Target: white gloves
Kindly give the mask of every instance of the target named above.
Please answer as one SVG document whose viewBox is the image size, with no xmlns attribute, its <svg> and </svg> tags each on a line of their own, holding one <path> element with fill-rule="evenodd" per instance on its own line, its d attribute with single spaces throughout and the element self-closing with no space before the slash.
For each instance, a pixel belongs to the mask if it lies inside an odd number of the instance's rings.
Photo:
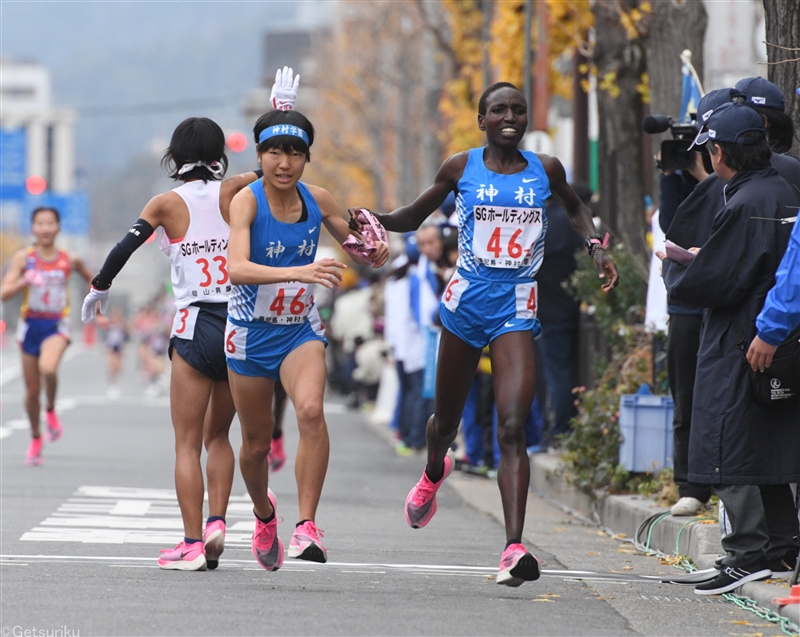
<svg viewBox="0 0 800 637">
<path fill-rule="evenodd" d="M 100 310 L 101 314 L 106 315 L 107 313 L 109 290 L 99 290 L 92 287 L 89 293 L 84 299 L 81 312 L 81 319 L 84 324 L 90 324 L 94 319 L 97 312 L 97 303 L 100 302 Z"/>
<path fill-rule="evenodd" d="M 279 110 L 294 110 L 294 106 L 297 96 L 299 81 L 299 74 L 293 78 L 293 70 L 285 65 L 282 70 L 278 69 L 273 87 L 271 92 L 270 101 L 274 109 Z"/>
</svg>

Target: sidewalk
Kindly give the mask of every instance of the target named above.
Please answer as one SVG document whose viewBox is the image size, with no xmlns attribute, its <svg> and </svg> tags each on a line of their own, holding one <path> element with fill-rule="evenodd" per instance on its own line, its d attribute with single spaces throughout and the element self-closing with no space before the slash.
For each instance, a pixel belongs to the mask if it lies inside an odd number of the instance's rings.
<svg viewBox="0 0 800 637">
<path fill-rule="evenodd" d="M 608 496 L 592 504 L 588 496 L 567 485 L 565 479 L 557 474 L 561 464 L 557 455 L 535 454 L 531 458 L 531 492 L 548 502 L 567 510 L 573 515 L 591 520 L 619 536 L 633 539 L 640 525 L 651 516 L 669 512 L 669 508 L 660 507 L 650 500 L 641 496 L 619 495 Z M 700 524 L 695 518 L 666 516 L 653 525 L 649 538 L 649 548 L 667 555 L 677 554 L 691 558 L 698 570 L 711 569 L 717 557 L 723 553 L 718 524 Z M 447 484 L 469 505 L 499 520 L 503 519 L 502 510 L 493 480 L 464 479 L 455 472 Z M 737 593 L 755 600 L 758 605 L 788 618 L 800 626 L 800 603 L 779 608 L 771 602 L 775 597 L 786 597 L 789 593 L 789 579 L 745 584 Z M 393 446 L 396 442 L 389 427 L 364 414 L 365 419 L 377 433 Z M 492 498 L 487 495 L 487 488 L 491 485 Z"/>
<path fill-rule="evenodd" d="M 531 491 L 547 499 L 556 501 L 581 515 L 594 520 L 618 535 L 633 539 L 641 524 L 651 516 L 669 512 L 667 508 L 659 507 L 654 501 L 640 496 L 622 495 L 612 495 L 604 497 L 593 504 L 588 496 L 567 485 L 566 480 L 558 474 L 561 464 L 557 455 L 536 454 L 531 457 Z M 723 553 L 718 524 L 704 524 L 691 517 L 674 517 L 670 515 L 663 518 L 652 526 L 652 532 L 649 536 L 649 548 L 668 555 L 681 555 L 691 558 L 698 570 L 712 568 L 717 557 Z M 789 596 L 789 579 L 747 583 L 735 592 L 754 600 L 761 606 L 787 617 L 796 624 L 800 625 L 800 603 L 780 608 L 771 601 L 775 598 Z"/>
</svg>

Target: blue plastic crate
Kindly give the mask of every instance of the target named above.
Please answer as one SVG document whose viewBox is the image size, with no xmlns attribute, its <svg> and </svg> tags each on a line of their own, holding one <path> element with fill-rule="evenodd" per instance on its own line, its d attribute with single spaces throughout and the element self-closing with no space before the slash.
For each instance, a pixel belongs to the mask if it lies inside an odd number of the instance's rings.
<svg viewBox="0 0 800 637">
<path fill-rule="evenodd" d="M 620 427 L 623 439 L 620 449 L 620 462 L 626 470 L 638 472 L 656 472 L 673 465 L 673 431 L 672 426 L 674 406 L 671 396 L 643 395 L 622 395 L 620 402 Z"/>
</svg>

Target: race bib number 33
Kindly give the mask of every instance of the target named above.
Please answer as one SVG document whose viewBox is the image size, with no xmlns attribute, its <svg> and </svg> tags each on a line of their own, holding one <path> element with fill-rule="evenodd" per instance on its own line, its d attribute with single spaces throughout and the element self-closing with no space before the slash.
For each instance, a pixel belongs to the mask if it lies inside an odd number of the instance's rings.
<svg viewBox="0 0 800 637">
<path fill-rule="evenodd" d="M 514 208 L 491 206 L 474 206 L 474 220 L 473 253 L 476 261 L 490 267 L 505 268 L 518 268 L 530 265 L 534 245 L 541 235 L 543 224 L 543 208 Z"/>
</svg>

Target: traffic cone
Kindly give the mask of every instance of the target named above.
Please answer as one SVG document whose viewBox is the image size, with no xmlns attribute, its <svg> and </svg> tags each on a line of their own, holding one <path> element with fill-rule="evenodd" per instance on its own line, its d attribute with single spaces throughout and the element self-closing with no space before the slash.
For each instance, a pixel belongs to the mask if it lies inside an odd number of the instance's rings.
<svg viewBox="0 0 800 637">
<path fill-rule="evenodd" d="M 800 604 L 800 584 L 796 584 L 791 587 L 790 593 L 788 597 L 780 598 L 773 598 L 773 604 L 780 606 L 784 606 L 792 604 Z"/>
</svg>

